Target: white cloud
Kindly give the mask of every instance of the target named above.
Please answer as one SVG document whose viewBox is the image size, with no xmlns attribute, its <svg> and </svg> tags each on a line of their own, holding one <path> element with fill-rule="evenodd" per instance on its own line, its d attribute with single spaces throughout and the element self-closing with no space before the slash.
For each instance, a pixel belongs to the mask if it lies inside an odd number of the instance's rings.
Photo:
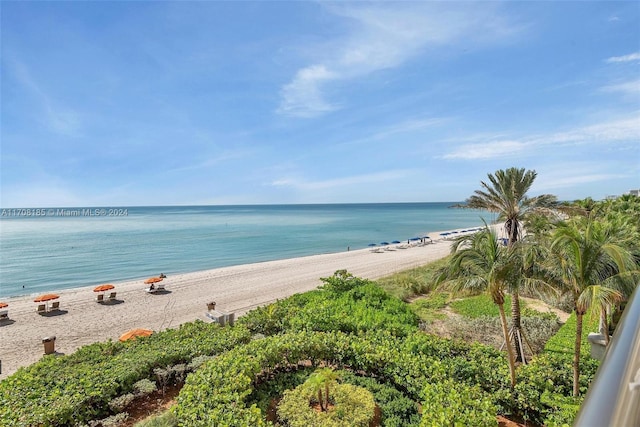
<svg viewBox="0 0 640 427">
<path fill-rule="evenodd" d="M 621 56 L 611 57 L 606 60 L 607 63 L 616 63 L 627 62 L 640 61 L 640 52 L 636 52 L 630 54 Z"/>
<path fill-rule="evenodd" d="M 592 125 L 581 127 L 567 131 L 523 137 L 515 140 L 503 140 L 462 144 L 441 157 L 447 159 L 485 159 L 500 158 L 531 151 L 550 145 L 557 147 L 564 145 L 593 144 L 608 144 L 636 140 L 640 139 L 640 114 L 636 113 L 630 117 L 598 123 Z"/>
<path fill-rule="evenodd" d="M 388 182 L 403 178 L 411 172 L 407 170 L 390 170 L 376 173 L 352 176 L 320 181 L 307 181 L 303 179 L 289 178 L 283 178 L 272 181 L 270 186 L 283 187 L 289 187 L 304 191 L 312 191 L 323 190 L 361 184 L 370 184 Z"/>
<path fill-rule="evenodd" d="M 602 87 L 602 90 L 609 92 L 614 92 L 621 93 L 627 95 L 636 95 L 640 94 L 640 79 L 630 81 L 621 83 L 613 84 Z"/>
<path fill-rule="evenodd" d="M 444 155 L 443 158 L 448 159 L 462 159 L 466 160 L 473 159 L 485 159 L 505 157 L 511 156 L 521 152 L 526 149 L 527 144 L 517 141 L 497 141 L 493 142 L 472 144 L 465 144 Z"/>
<path fill-rule="evenodd" d="M 336 109 L 337 107 L 324 100 L 321 90 L 321 85 L 326 81 L 337 78 L 336 74 L 330 71 L 323 65 L 313 65 L 299 70 L 292 82 L 284 86 L 281 92 L 282 100 L 278 112 L 282 114 L 303 117 L 313 117 Z"/>
<path fill-rule="evenodd" d="M 504 20 L 492 7 L 485 4 L 481 7 L 470 5 L 453 7 L 431 2 L 415 3 L 414 2 L 386 4 L 374 3 L 354 4 L 332 3 L 325 5 L 329 11 L 348 20 L 350 31 L 343 38 L 334 40 L 323 47 L 314 47 L 314 54 L 318 61 L 297 71 L 293 80 L 282 87 L 281 102 L 277 112 L 286 115 L 304 117 L 314 117 L 339 108 L 325 99 L 324 86 L 333 81 L 341 81 L 361 77 L 377 71 L 396 67 L 424 52 L 427 47 L 437 47 L 463 41 L 466 47 L 498 39 L 503 40 L 517 31 Z"/>
<path fill-rule="evenodd" d="M 535 184 L 536 191 L 543 192 L 551 192 L 558 189 L 579 187 L 585 184 L 594 184 L 613 180 L 629 178 L 630 173 L 617 173 L 605 172 L 611 169 L 611 164 L 599 162 L 564 162 L 561 167 L 551 164 L 547 165 L 545 171 L 539 171 Z"/>
</svg>

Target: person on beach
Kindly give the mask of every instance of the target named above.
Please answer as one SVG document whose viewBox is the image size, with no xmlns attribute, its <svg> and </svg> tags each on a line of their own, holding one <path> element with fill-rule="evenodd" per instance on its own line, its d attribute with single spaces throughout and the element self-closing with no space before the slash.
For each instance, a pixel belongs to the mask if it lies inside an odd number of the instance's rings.
<svg viewBox="0 0 640 427">
<path fill-rule="evenodd" d="M 155 285 L 153 284 L 154 283 L 150 284 L 149 290 L 153 290 L 155 289 Z"/>
<path fill-rule="evenodd" d="M 158 276 L 161 278 L 166 278 L 167 276 L 163 273 L 162 273 Z"/>
</svg>

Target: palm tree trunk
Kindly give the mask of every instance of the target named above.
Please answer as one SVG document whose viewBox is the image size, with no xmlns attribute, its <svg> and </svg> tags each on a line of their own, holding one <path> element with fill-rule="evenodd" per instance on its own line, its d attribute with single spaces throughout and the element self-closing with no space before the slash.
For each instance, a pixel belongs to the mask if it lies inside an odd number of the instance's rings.
<svg viewBox="0 0 640 427">
<path fill-rule="evenodd" d="M 511 384 L 512 388 L 515 387 L 516 381 L 515 362 L 514 358 L 513 349 L 510 342 L 509 335 L 506 317 L 503 304 L 497 304 L 499 308 L 500 315 L 503 332 L 504 337 L 507 350 L 509 366 L 510 373 L 511 379 Z"/>
<path fill-rule="evenodd" d="M 512 331 L 514 338 L 514 346 L 516 358 L 516 362 L 526 363 L 526 358 L 523 357 L 524 351 L 522 347 L 520 339 L 523 335 L 521 323 L 521 315 L 519 299 L 519 293 L 515 290 L 511 295 L 511 309 Z"/>
<path fill-rule="evenodd" d="M 580 365 L 579 367 L 580 358 L 582 331 L 583 316 L 580 312 L 576 311 L 576 331 L 575 346 L 573 364 L 573 396 L 576 397 L 579 395 L 579 385 Z"/>
</svg>

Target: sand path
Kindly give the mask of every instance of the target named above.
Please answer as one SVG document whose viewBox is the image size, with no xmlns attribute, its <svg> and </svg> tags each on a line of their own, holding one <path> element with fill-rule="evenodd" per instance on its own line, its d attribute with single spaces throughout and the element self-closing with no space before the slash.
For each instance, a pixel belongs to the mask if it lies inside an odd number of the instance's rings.
<svg viewBox="0 0 640 427">
<path fill-rule="evenodd" d="M 336 270 L 345 269 L 359 277 L 374 279 L 425 264 L 449 254 L 450 241 L 437 241 L 429 245 L 374 253 L 367 249 L 236 266 L 169 276 L 164 282 L 168 291 L 164 294 L 149 294 L 144 291 L 143 279 L 115 284 L 118 303 L 108 305 L 95 303 L 91 286 L 58 292 L 61 311 L 56 315 L 37 315 L 33 296 L 8 299 L 10 321 L 0 324 L 0 360 L 2 364 L 1 380 L 21 367 L 32 364 L 42 357 L 44 349 L 42 342 L 43 337 L 56 336 L 55 351 L 64 354 L 71 353 L 81 346 L 110 339 L 117 340 L 122 333 L 134 328 L 146 328 L 158 331 L 198 319 L 205 320 L 206 303 L 216 300 L 218 309 L 233 311 L 239 316 L 257 306 L 264 305 L 291 295 L 311 290 L 322 284 L 319 278 L 331 276 Z M 433 238 L 439 237 L 435 232 Z"/>
</svg>

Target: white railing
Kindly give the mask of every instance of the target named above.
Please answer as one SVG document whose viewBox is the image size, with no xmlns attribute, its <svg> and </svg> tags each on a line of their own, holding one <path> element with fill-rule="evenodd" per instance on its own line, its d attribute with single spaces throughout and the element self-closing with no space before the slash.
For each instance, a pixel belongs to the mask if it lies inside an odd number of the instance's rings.
<svg viewBox="0 0 640 427">
<path fill-rule="evenodd" d="M 574 427 L 635 427 L 640 426 L 640 291 L 637 286 L 635 291 L 628 302 L 601 364 L 592 383 L 589 388 L 584 401 L 574 423 Z"/>
</svg>

